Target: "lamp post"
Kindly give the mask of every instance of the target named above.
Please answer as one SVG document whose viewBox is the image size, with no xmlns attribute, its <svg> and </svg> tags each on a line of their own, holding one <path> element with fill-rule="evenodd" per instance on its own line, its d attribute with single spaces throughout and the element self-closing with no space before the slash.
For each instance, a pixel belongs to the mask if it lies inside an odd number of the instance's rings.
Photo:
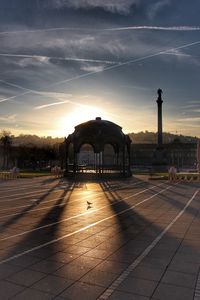
<svg viewBox="0 0 200 300">
<path fill-rule="evenodd" d="M 162 125 L 162 102 L 163 104 L 162 95 L 162 90 L 160 89 L 157 90 L 158 96 L 157 100 L 156 103 L 157 101 L 158 113 L 158 133 L 157 140 L 158 148 L 162 148 L 163 142 Z"/>
<path fill-rule="evenodd" d="M 197 164 L 198 178 L 200 182 L 200 139 L 198 139 L 197 142 L 197 153 L 196 151 Z"/>
</svg>

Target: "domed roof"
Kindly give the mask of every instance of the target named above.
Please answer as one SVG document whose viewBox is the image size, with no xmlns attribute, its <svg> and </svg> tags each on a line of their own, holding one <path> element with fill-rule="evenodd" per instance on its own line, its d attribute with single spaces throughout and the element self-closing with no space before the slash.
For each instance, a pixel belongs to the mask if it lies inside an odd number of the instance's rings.
<svg viewBox="0 0 200 300">
<path fill-rule="evenodd" d="M 107 137 L 111 137 L 122 138 L 124 135 L 120 126 L 112 122 L 105 120 L 103 120 L 99 117 L 98 116 L 95 120 L 91 120 L 80 124 L 75 127 L 74 135 L 78 138 L 80 136 L 85 136 L 96 137 L 105 139 Z"/>
<path fill-rule="evenodd" d="M 130 143 L 130 138 L 122 132 L 122 128 L 118 125 L 112 122 L 106 120 L 102 120 L 99 116 L 95 120 L 91 120 L 80 124 L 76 126 L 74 132 L 68 136 L 67 140 L 66 140 L 68 144 L 72 142 L 77 152 L 78 152 L 83 144 L 88 144 L 92 145 L 95 151 L 98 152 L 103 150 L 105 144 L 109 144 L 113 145 L 114 149 L 117 151 L 122 148 L 125 143 Z"/>
</svg>

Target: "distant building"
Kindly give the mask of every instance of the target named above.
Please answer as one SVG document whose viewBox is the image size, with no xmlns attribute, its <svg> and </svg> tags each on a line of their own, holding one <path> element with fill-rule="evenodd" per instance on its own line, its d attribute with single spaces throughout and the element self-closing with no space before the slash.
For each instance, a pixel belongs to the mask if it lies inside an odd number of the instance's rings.
<svg viewBox="0 0 200 300">
<path fill-rule="evenodd" d="M 168 165 L 174 165 L 178 168 L 196 168 L 196 143 L 185 143 L 179 142 L 178 140 L 171 143 L 165 144 L 164 145 L 167 155 L 167 161 Z M 134 144 L 134 142 L 131 146 L 131 165 L 134 166 L 143 167 L 141 166 L 147 167 L 151 167 L 153 158 L 154 152 L 157 146 L 157 144 Z"/>
</svg>

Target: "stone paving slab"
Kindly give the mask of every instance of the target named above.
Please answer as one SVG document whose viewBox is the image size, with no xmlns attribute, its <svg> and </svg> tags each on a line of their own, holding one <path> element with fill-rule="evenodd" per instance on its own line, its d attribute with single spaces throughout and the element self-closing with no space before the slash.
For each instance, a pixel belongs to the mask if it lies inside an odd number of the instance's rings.
<svg viewBox="0 0 200 300">
<path fill-rule="evenodd" d="M 174 300 L 193 300 L 194 292 L 194 290 L 189 288 L 172 285 L 166 284 L 165 285 L 164 283 L 159 285 L 154 294 L 152 300 Z"/>
<path fill-rule="evenodd" d="M 156 281 L 143 279 L 137 278 L 129 277 L 123 281 L 119 286 L 119 287 L 116 289 L 120 291 L 127 292 L 143 296 L 150 297 L 155 289 L 157 285 L 157 283 Z"/>
<path fill-rule="evenodd" d="M 131 293 L 116 291 L 114 291 L 112 295 L 108 298 L 111 300 L 149 300 L 149 297 L 147 297 Z"/>
<path fill-rule="evenodd" d="M 44 277 L 45 277 L 45 274 L 40 272 L 35 271 L 27 269 L 25 269 L 12 275 L 6 278 L 8 280 L 6 281 L 12 282 L 16 284 L 17 284 L 28 287 L 32 285 L 34 283 L 38 281 Z"/>
<path fill-rule="evenodd" d="M 24 291 L 19 293 L 16 295 L 15 295 L 14 299 L 19 300 L 37 300 L 35 299 L 40 300 L 52 300 L 54 297 L 54 295 L 40 291 L 30 288 L 29 288 L 25 290 Z"/>
<path fill-rule="evenodd" d="M 48 293 L 50 293 L 54 295 L 58 295 L 59 294 L 63 291 L 74 282 L 71 280 L 56 276 L 52 275 L 48 275 L 33 285 L 32 284 L 32 288 Z"/>
<path fill-rule="evenodd" d="M 89 272 L 79 280 L 82 282 L 85 282 L 89 284 L 92 284 L 101 286 L 106 288 L 117 278 L 117 274 L 101 271 L 94 269 Z"/>
<path fill-rule="evenodd" d="M 16 284 L 14 283 L 8 282 L 3 280 L 1 281 L 0 282 L 0 299 L 4 299 L 6 300 L 11 298 L 12 297 L 13 297 L 21 291 L 24 290 L 24 287 Z"/>
<path fill-rule="evenodd" d="M 43 179 L 37 179 L 37 189 L 34 189 L 35 180 L 19 181 L 19 188 L 12 191 L 13 183 L 6 184 L 8 191 L 5 199 L 10 200 L 9 205 L 0 197 L 0 253 L 1 259 L 6 259 L 18 253 L 19 258 L 14 258 L 0 265 L 0 299 L 69 299 L 73 300 L 80 299 L 104 299 L 143 300 L 152 299 L 171 300 L 175 299 L 188 300 L 193 299 L 200 267 L 200 194 L 196 197 L 158 242 L 154 243 L 157 238 L 182 210 L 194 193 L 200 187 L 198 183 L 183 183 L 175 185 L 170 185 L 166 182 L 150 182 L 138 177 L 128 181 L 119 181 L 105 184 L 111 188 L 103 190 L 99 183 L 89 183 L 71 188 L 71 197 L 58 200 L 58 197 L 67 197 L 67 186 L 60 188 L 64 184 L 56 180 L 50 184 L 45 183 L 45 191 L 43 187 Z M 84 215 L 38 230 L 38 226 L 45 226 L 63 220 L 80 213 Z M 86 196 L 89 191 L 93 205 L 92 210 L 87 210 L 86 200 L 80 198 Z M 13 203 L 15 207 L 25 205 L 27 212 L 22 208 L 16 209 L 17 215 L 10 215 L 9 211 Z M 29 251 L 33 247 L 40 245 L 53 239 L 57 241 L 39 249 Z M 29 232 L 19 237 L 14 235 L 34 229 L 34 232 Z M 137 180 L 143 182 L 139 186 L 135 185 Z M 37 203 L 32 206 L 33 200 L 38 197 Z M 87 228 L 90 223 L 97 224 Z M 138 204 L 135 208 L 130 208 L 134 204 Z M 63 236 L 74 233 L 67 238 Z M 34 193 L 40 189 L 42 193 Z M 150 251 L 146 249 L 152 244 Z M 28 253 L 20 254 L 28 249 Z M 138 196 L 131 195 L 140 192 Z M 124 214 L 120 212 L 127 210 Z M 22 196 L 26 192 L 26 197 Z M 137 262 L 139 256 L 141 260 Z M 112 290 L 110 294 L 106 292 Z"/>
<path fill-rule="evenodd" d="M 67 290 L 60 294 L 61 297 L 73 300 L 76 299 L 87 300 L 92 299 L 96 299 L 103 293 L 104 289 L 104 287 L 96 286 L 98 285 L 93 285 L 83 282 L 77 282 L 67 289 Z"/>
<path fill-rule="evenodd" d="M 179 272 L 176 272 L 168 270 L 163 277 L 161 281 L 161 283 L 166 283 L 172 285 L 186 287 L 191 288 L 195 288 L 196 282 L 196 276 L 192 274 L 183 273 Z"/>
</svg>

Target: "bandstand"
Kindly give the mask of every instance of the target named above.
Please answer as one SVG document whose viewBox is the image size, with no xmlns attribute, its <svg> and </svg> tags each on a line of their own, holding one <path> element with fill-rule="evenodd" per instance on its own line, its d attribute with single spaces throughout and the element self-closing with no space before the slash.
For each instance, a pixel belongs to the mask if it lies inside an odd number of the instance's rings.
<svg viewBox="0 0 200 300">
<path fill-rule="evenodd" d="M 96 119 L 77 125 L 74 132 L 68 136 L 65 140 L 65 177 L 74 177 L 80 174 L 93 174 L 98 177 L 111 176 L 115 176 L 126 177 L 131 176 L 130 161 L 130 154 L 131 140 L 128 135 L 123 134 L 121 127 L 114 123 L 97 117 Z"/>
</svg>

